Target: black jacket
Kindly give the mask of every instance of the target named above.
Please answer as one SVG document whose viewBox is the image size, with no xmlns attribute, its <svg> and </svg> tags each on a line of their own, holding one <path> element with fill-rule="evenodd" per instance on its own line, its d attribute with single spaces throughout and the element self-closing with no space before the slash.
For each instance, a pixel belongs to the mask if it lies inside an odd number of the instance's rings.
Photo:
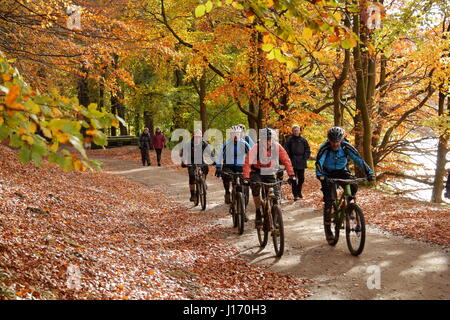
<svg viewBox="0 0 450 320">
<path fill-rule="evenodd" d="M 142 133 L 139 138 L 139 148 L 144 149 L 150 149 L 151 145 L 151 137 L 149 133 L 148 134 Z"/>
<path fill-rule="evenodd" d="M 184 164 L 205 164 L 206 163 L 204 155 L 208 155 L 212 157 L 213 159 L 214 155 L 209 145 L 209 144 L 204 141 L 202 141 L 202 154 L 200 155 L 201 159 L 197 159 L 202 162 L 201 163 L 197 163 L 196 159 L 195 158 L 195 153 L 194 138 L 191 138 L 191 140 L 183 145 L 183 147 L 180 151 L 180 155 Z"/>
<path fill-rule="evenodd" d="M 307 161 L 310 157 L 311 153 L 310 151 L 310 147 L 307 141 L 304 137 L 292 135 L 288 137 L 285 148 L 291 160 L 294 169 L 303 169 L 307 168 Z"/>
</svg>

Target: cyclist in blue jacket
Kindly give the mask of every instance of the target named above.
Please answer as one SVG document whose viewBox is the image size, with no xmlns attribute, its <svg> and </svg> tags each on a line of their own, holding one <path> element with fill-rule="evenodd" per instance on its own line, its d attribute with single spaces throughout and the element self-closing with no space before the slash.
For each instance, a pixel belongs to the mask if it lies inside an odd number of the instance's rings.
<svg viewBox="0 0 450 320">
<path fill-rule="evenodd" d="M 231 129 L 231 138 L 225 142 L 219 150 L 216 161 L 216 177 L 222 177 L 225 191 L 225 203 L 228 204 L 231 202 L 230 195 L 230 185 L 232 177 L 228 175 L 222 175 L 222 172 L 233 173 L 241 173 L 245 158 L 250 149 L 249 145 L 242 137 L 242 128 L 239 126 L 233 126 Z"/>
<path fill-rule="evenodd" d="M 345 133 L 342 128 L 335 126 L 328 131 L 328 141 L 321 145 L 317 154 L 316 161 L 316 177 L 320 180 L 322 187 L 324 206 L 324 223 L 326 231 L 327 240 L 332 239 L 331 226 L 331 216 L 332 204 L 336 197 L 335 191 L 336 187 L 326 179 L 327 177 L 341 179 L 353 179 L 348 166 L 348 162 L 349 158 L 355 162 L 359 167 L 365 171 L 369 181 L 374 181 L 374 172 L 362 158 L 357 150 L 344 138 Z M 351 191 L 354 196 L 357 191 L 357 184 L 351 184 Z"/>
</svg>

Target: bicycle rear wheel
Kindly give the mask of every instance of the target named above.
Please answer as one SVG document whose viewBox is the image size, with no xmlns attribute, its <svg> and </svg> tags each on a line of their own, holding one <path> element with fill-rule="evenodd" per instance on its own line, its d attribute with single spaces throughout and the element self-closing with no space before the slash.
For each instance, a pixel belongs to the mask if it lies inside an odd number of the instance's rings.
<svg viewBox="0 0 450 320">
<path fill-rule="evenodd" d="M 277 205 L 274 205 L 272 209 L 272 214 L 273 218 L 272 225 L 273 223 L 272 238 L 273 242 L 275 251 L 277 257 L 281 257 L 283 255 L 284 251 L 284 228 L 281 208 Z"/>
<path fill-rule="evenodd" d="M 351 203 L 347 208 L 346 217 L 346 235 L 347 245 L 349 250 L 352 255 L 357 256 L 361 254 L 364 249 L 365 241 L 365 236 L 366 232 L 365 227 L 365 222 L 363 213 L 359 206 L 355 203 Z"/>
<path fill-rule="evenodd" d="M 199 202 L 199 185 L 197 182 L 195 185 L 195 195 L 194 206 L 198 206 Z"/>
<path fill-rule="evenodd" d="M 337 214 L 338 212 L 335 204 L 333 204 L 331 214 L 331 225 L 327 226 L 324 222 L 324 227 L 325 235 L 327 236 L 328 231 L 330 234 L 330 238 L 331 239 L 327 240 L 329 245 L 334 246 L 338 243 L 339 237 L 340 232 L 339 221 Z"/>
<path fill-rule="evenodd" d="M 267 209 L 263 204 L 263 209 L 262 226 L 257 228 L 257 232 L 259 243 L 261 248 L 263 248 L 267 245 L 268 239 L 268 231 L 270 227 L 268 219 Z"/>
<path fill-rule="evenodd" d="M 203 211 L 206 209 L 206 182 L 203 180 L 202 180 L 199 185 L 200 191 L 199 195 L 201 204 L 201 207 Z"/>
<path fill-rule="evenodd" d="M 236 193 L 236 215 L 237 219 L 238 231 L 239 235 L 243 234 L 244 230 L 245 218 L 245 201 L 244 196 L 241 192 L 237 192 L 239 193 Z"/>
</svg>

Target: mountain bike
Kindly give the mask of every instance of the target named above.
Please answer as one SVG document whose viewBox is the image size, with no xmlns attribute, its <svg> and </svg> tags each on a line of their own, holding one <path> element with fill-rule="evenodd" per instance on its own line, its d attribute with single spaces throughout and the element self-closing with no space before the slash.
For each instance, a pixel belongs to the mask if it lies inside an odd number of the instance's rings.
<svg viewBox="0 0 450 320">
<path fill-rule="evenodd" d="M 201 164 L 190 164 L 185 166 L 189 167 L 193 167 L 194 169 L 195 181 L 195 197 L 194 206 L 198 206 L 200 202 L 201 206 L 203 212 L 206 208 L 206 201 L 207 191 L 206 178 L 204 173 L 203 172 L 203 167 L 205 167 L 209 165 Z"/>
<path fill-rule="evenodd" d="M 341 229 L 344 229 L 344 219 L 345 221 L 345 228 L 347 244 L 349 250 L 352 255 L 357 256 L 361 254 L 364 248 L 365 242 L 365 237 L 366 233 L 364 215 L 362 209 L 356 204 L 356 197 L 352 195 L 350 184 L 361 182 L 366 182 L 367 178 L 345 179 L 341 179 L 325 178 L 333 184 L 333 188 L 337 188 L 337 184 L 342 184 L 344 191 L 333 203 L 331 215 L 331 228 L 332 238 L 329 242 L 330 245 L 335 246 L 339 239 L 339 234 Z M 326 227 L 324 224 L 325 234 L 326 232 Z"/>
<path fill-rule="evenodd" d="M 229 211 L 232 217 L 233 225 L 234 228 L 238 227 L 238 233 L 243 235 L 245 222 L 247 221 L 246 214 L 246 204 L 243 181 L 242 173 L 222 172 L 222 174 L 232 177 L 232 182 L 231 201 Z"/>
<path fill-rule="evenodd" d="M 290 183 L 286 181 L 277 181 L 273 183 L 257 182 L 251 182 L 253 183 L 261 185 L 262 201 L 261 200 L 262 212 L 262 226 L 256 228 L 260 247 L 263 248 L 267 245 L 269 232 L 271 233 L 273 243 L 275 251 L 277 257 L 281 257 L 284 252 L 285 239 L 284 234 L 284 227 L 281 207 L 280 206 L 279 199 L 276 195 L 274 189 L 276 185 L 280 184 L 280 188 L 284 184 Z"/>
</svg>

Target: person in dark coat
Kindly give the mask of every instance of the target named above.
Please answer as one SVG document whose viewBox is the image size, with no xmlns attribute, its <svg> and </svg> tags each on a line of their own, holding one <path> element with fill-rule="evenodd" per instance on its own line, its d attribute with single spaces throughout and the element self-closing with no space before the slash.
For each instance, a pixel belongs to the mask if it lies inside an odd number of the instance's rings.
<svg viewBox="0 0 450 320">
<path fill-rule="evenodd" d="M 294 169 L 297 180 L 294 181 L 292 185 L 292 192 L 294 197 L 294 201 L 296 201 L 303 197 L 302 192 L 302 186 L 304 182 L 305 178 L 305 170 L 307 167 L 307 161 L 310 157 L 310 147 L 307 141 L 304 137 L 300 135 L 301 127 L 295 124 L 292 128 L 292 135 L 289 136 L 286 143 L 285 148 L 289 156 Z"/>
<path fill-rule="evenodd" d="M 140 135 L 139 140 L 139 147 L 141 151 L 141 154 L 142 162 L 144 166 L 146 165 L 150 166 L 151 164 L 149 150 L 151 146 L 151 137 L 149 133 L 149 129 L 148 128 L 144 128 L 144 132 Z"/>
<path fill-rule="evenodd" d="M 160 127 L 156 127 L 155 133 L 152 137 L 152 144 L 156 152 L 157 156 L 157 160 L 158 166 L 161 166 L 161 157 L 162 151 L 166 146 L 166 139 L 164 135 L 161 131 Z"/>
</svg>

